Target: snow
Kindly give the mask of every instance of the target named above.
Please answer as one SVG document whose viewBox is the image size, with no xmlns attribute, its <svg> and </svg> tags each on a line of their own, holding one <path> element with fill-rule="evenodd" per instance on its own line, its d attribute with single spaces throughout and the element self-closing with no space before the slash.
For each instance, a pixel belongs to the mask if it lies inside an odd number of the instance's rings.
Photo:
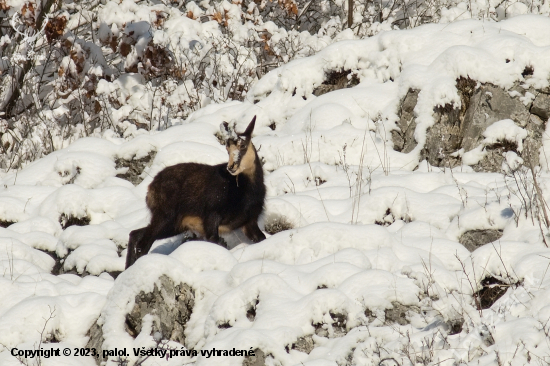
<svg viewBox="0 0 550 366">
<path fill-rule="evenodd" d="M 471 20 L 447 24 L 433 24 L 402 31 L 384 32 L 364 40 L 342 41 L 329 46 L 312 57 L 293 61 L 269 73 L 256 84 L 250 93 L 255 98 L 262 98 L 256 105 L 269 120 L 283 126 L 282 131 L 296 134 L 300 129 L 298 121 L 311 123 L 316 106 L 328 102 L 340 104 L 351 110 L 358 117 L 374 118 L 379 115 L 391 122 L 396 120 L 396 104 L 410 88 L 421 89 L 416 107 L 417 123 L 422 126 L 415 131 L 415 138 L 419 143 L 417 148 L 410 153 L 412 159 L 418 156 L 425 140 L 425 132 L 434 122 L 432 112 L 434 106 L 461 105 L 455 86 L 455 80 L 460 77 L 469 77 L 480 82 L 490 82 L 504 88 L 510 88 L 526 66 L 531 65 L 537 70 L 528 83 L 533 85 L 547 86 L 550 69 L 546 60 L 550 57 L 548 39 L 542 42 L 542 37 L 524 29 L 526 24 L 532 22 L 534 28 L 546 34 L 550 25 L 548 19 L 531 15 L 526 15 L 497 23 L 484 23 Z M 322 82 L 324 71 L 341 69 L 357 70 L 361 83 L 358 87 L 334 92 L 309 101 L 313 88 Z M 295 94 L 308 97 L 307 101 L 291 96 Z M 346 112 L 340 114 L 345 118 L 349 118 Z M 286 109 L 278 108 L 285 103 Z M 506 64 L 505 59 L 512 60 Z"/>
<path fill-rule="evenodd" d="M 522 188 L 512 185 L 521 160 L 513 151 L 505 155 L 509 174 L 477 173 L 467 166 L 443 170 L 418 161 L 436 106 L 461 104 L 455 86 L 457 77 L 467 77 L 509 89 L 515 82 L 538 87 L 548 86 L 550 47 L 550 20 L 544 16 L 522 15 L 496 23 L 468 20 L 386 32 L 361 40 L 344 39 L 309 57 L 295 60 L 270 72 L 255 84 L 246 101 L 208 105 L 163 131 L 128 133 L 127 139 L 109 135 L 83 138 L 15 172 L 2 172 L 0 186 L 0 221 L 14 223 L 0 230 L 0 365 L 18 364 L 9 354 L 11 348 L 30 349 L 49 337 L 60 343 L 43 343 L 44 347 L 86 347 L 89 329 L 97 320 L 103 331 L 105 349 L 154 346 L 151 316 L 145 318 L 141 333 L 134 339 L 125 331 L 125 317 L 133 308 L 137 294 L 152 291 L 162 275 L 192 287 L 196 302 L 184 333 L 186 349 L 260 349 L 271 358 L 271 364 L 308 366 L 341 364 L 378 365 L 384 358 L 401 364 L 413 364 L 403 350 L 416 357 L 431 352 L 432 364 L 503 363 L 521 365 L 550 358 L 548 338 L 550 279 L 547 275 L 550 253 L 537 222 L 522 202 Z M 292 227 L 251 245 L 235 233 L 231 250 L 199 240 L 182 243 L 182 236 L 155 245 L 152 251 L 123 272 L 129 233 L 148 224 L 149 214 L 144 201 L 148 184 L 164 167 L 187 162 L 214 164 L 227 162 L 227 152 L 217 139 L 221 121 L 236 123 L 231 133 L 244 131 L 254 114 L 257 118 L 253 141 L 263 162 L 268 196 L 260 222 L 261 228 L 282 219 Z M 410 88 L 421 89 L 416 108 L 418 146 L 408 154 L 394 151 L 390 132 L 396 128 L 398 104 Z M 520 153 L 528 131 L 508 119 L 493 123 L 484 133 L 483 146 L 462 154 L 463 163 L 473 165 L 484 157 L 484 146 L 506 141 L 517 144 Z M 145 108 L 151 103 L 141 75 L 128 74 L 111 83 L 101 79 L 97 93 L 114 94 L 130 108 Z M 149 18 L 156 7 L 139 7 L 127 0 L 117 4 L 109 1 L 102 9 L 102 17 L 118 24 Z M 315 97 L 312 91 L 323 82 L 325 71 L 351 69 L 361 82 L 357 86 Z M 476 295 L 485 277 L 496 277 L 508 286 L 506 294 L 489 309 L 476 309 Z M 137 186 L 117 177 L 125 168 L 116 168 L 117 159 L 141 159 L 155 152 L 155 157 L 141 175 L 143 181 Z M 242 365 L 243 357 L 198 357 L 147 360 L 144 365 L 191 363 L 197 365 Z M 480 247 L 471 253 L 458 240 L 464 233 L 474 230 L 501 230 L 500 240 Z M 211 24 L 173 18 L 174 26 L 188 42 L 216 28 Z M 408 306 L 407 324 L 391 323 L 385 315 L 398 306 Z M 96 364 L 92 357 L 44 359 L 42 364 Z M 292 344 L 310 335 L 316 348 L 309 354 L 291 348 Z M 545 201 L 550 200 L 549 169 L 538 171 Z M 63 227 L 61 217 L 90 220 L 88 225 Z M 452 335 L 448 322 L 465 322 L 462 331 Z M 525 5 L 517 3 L 507 9 L 512 14 L 525 14 Z M 134 23 L 135 37 L 150 37 L 140 23 Z M 535 72 L 528 80 L 520 75 L 528 64 Z M 332 324 L 337 316 L 346 320 L 343 328 Z M 452 8 L 442 15 L 449 18 L 459 15 Z M 68 273 L 52 275 L 57 264 Z M 250 320 L 246 311 L 255 308 L 255 318 Z M 130 352 L 130 365 L 139 359 Z M 110 273 L 123 271 L 114 281 Z M 543 147 L 548 147 L 548 136 L 543 136 Z M 157 30 L 152 39 L 164 37 Z M 198 14 L 191 2 L 186 6 Z M 64 261 L 56 263 L 53 254 Z"/>
<path fill-rule="evenodd" d="M 523 140 L 527 137 L 528 133 L 526 130 L 517 125 L 516 125 L 514 121 L 510 119 L 500 121 L 496 122 L 487 128 L 483 135 L 485 138 L 484 143 L 488 145 L 490 144 L 494 144 L 500 141 L 501 142 L 508 141 L 516 144 L 518 150 L 520 153 L 523 149 Z"/>
</svg>

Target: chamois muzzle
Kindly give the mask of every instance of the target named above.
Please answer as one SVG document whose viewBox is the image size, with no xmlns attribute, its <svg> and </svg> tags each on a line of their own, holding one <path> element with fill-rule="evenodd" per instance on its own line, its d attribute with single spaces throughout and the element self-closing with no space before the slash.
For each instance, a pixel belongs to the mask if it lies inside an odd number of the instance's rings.
<svg viewBox="0 0 550 366">
<path fill-rule="evenodd" d="M 236 175 L 237 170 L 238 168 L 235 163 L 231 164 L 228 164 L 227 169 L 230 174 L 235 175 Z"/>
</svg>

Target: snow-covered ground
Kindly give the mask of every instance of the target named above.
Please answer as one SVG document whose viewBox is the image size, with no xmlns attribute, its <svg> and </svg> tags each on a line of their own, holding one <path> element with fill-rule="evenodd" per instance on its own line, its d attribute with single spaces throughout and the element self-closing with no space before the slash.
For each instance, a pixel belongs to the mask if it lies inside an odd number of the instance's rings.
<svg viewBox="0 0 550 366">
<path fill-rule="evenodd" d="M 496 173 L 477 173 L 469 165 L 445 170 L 418 161 L 436 106 L 461 104 L 455 85 L 460 76 L 510 89 L 518 81 L 527 87 L 548 87 L 550 71 L 550 18 L 526 14 L 496 23 L 472 20 L 426 25 L 410 30 L 383 32 L 367 39 L 337 42 L 311 57 L 296 60 L 267 74 L 252 88 L 247 101 L 210 104 L 173 127 L 158 133 L 139 132 L 129 142 L 108 131 L 100 138 L 83 138 L 19 170 L 2 174 L 0 189 L 0 220 L 15 223 L 0 229 L 0 365 L 20 365 L 10 349 L 85 347 L 89 329 L 98 319 L 104 334 L 103 349 L 128 348 L 133 363 L 132 347 L 154 347 L 150 318 L 144 319 L 143 331 L 134 339 L 125 331 L 125 316 L 133 308 L 135 296 L 141 291 L 150 292 L 163 274 L 195 290 L 195 305 L 185 331 L 185 349 L 262 349 L 269 365 L 474 365 L 544 365 L 550 363 L 550 249 L 546 248 L 538 221 L 523 206 L 521 191 L 512 178 Z M 228 157 L 216 134 L 221 121 L 235 121 L 242 131 L 254 115 L 258 117 L 253 141 L 264 163 L 268 196 L 261 226 L 279 221 L 294 227 L 252 245 L 240 242 L 237 233 L 231 238 L 236 246 L 228 251 L 212 243 L 191 241 L 178 246 L 181 238 L 156 242 L 153 251 L 115 279 L 107 272 L 123 271 L 129 231 L 145 226 L 149 218 L 144 198 L 151 179 L 163 168 L 180 162 L 223 163 Z M 390 131 L 396 128 L 398 104 L 410 88 L 421 90 L 415 111 L 417 148 L 406 154 L 394 151 Z M 313 90 L 323 82 L 326 71 L 349 69 L 360 79 L 359 85 L 314 97 Z M 243 357 L 202 357 L 150 358 L 143 365 L 241 365 Z M 117 159 L 141 159 L 153 152 L 157 152 L 138 187 L 118 177 L 126 168 L 116 168 Z M 465 232 L 487 229 L 504 231 L 501 238 L 470 253 L 458 240 Z M 479 309 L 477 292 L 488 277 L 497 279 L 508 291 L 488 309 Z M 525 130 L 505 119 L 486 131 L 485 139 L 523 141 Z M 41 365 L 95 365 L 93 356 L 41 358 Z M 550 174 L 544 166 L 538 180 L 546 202 L 550 202 Z M 308 354 L 291 348 L 293 344 L 311 335 L 316 348 Z M 401 306 L 408 310 L 403 322 L 390 321 L 387 310 Z M 129 98 L 136 95 L 131 75 L 117 85 Z M 51 274 L 56 262 L 45 250 L 63 259 L 63 271 L 83 274 Z M 62 227 L 67 218 L 89 219 L 89 225 Z M 521 74 L 528 65 L 535 71 L 525 80 Z M 548 140 L 543 136 L 542 161 Z M 182 345 L 172 342 L 168 346 L 181 349 Z M 254 307 L 255 318 L 246 315 Z M 344 319 L 338 327 L 333 319 Z"/>
</svg>

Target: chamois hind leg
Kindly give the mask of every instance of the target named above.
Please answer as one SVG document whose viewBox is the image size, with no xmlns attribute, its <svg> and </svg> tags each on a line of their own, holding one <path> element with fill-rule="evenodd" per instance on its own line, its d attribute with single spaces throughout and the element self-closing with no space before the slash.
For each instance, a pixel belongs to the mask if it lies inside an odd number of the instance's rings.
<svg viewBox="0 0 550 366">
<path fill-rule="evenodd" d="M 151 221 L 150 225 L 144 228 L 136 230 L 131 232 L 128 247 L 126 265 L 126 269 L 134 263 L 142 256 L 148 253 L 154 241 L 174 236 L 180 233 L 175 230 L 175 226 L 172 220 L 167 220 L 164 218 L 154 218 Z"/>
<path fill-rule="evenodd" d="M 265 239 L 266 239 L 266 237 L 264 233 L 259 229 L 257 222 L 257 220 L 251 220 L 246 224 L 244 225 L 243 230 L 244 234 L 251 240 L 255 243 L 257 243 Z"/>
</svg>

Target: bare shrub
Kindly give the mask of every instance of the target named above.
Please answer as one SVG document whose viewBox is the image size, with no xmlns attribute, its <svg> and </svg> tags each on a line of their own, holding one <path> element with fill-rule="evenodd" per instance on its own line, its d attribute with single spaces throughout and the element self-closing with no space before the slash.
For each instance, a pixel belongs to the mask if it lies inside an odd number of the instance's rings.
<svg viewBox="0 0 550 366">
<path fill-rule="evenodd" d="M 264 227 L 265 231 L 271 235 L 284 231 L 289 230 L 294 228 L 293 224 L 285 217 L 287 216 L 275 216 L 265 222 Z"/>
</svg>

